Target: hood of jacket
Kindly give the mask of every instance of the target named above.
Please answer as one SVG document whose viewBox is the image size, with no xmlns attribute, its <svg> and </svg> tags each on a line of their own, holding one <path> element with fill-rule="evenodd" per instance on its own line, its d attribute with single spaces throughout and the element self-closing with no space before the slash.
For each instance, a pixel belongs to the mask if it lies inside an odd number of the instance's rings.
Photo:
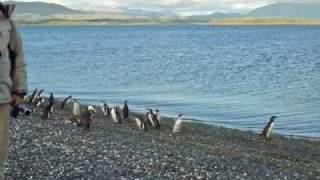
<svg viewBox="0 0 320 180">
<path fill-rule="evenodd" d="M 0 17 L 5 18 L 10 18 L 15 8 L 15 5 L 13 4 L 4 4 L 0 3 Z"/>
</svg>

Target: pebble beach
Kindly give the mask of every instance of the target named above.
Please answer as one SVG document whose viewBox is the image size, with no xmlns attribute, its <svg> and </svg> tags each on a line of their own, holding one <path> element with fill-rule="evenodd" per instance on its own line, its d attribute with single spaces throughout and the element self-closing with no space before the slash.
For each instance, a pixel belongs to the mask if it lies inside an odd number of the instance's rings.
<svg viewBox="0 0 320 180">
<path fill-rule="evenodd" d="M 162 118 L 160 130 L 150 128 L 146 131 L 140 131 L 131 117 L 120 124 L 114 124 L 111 119 L 103 116 L 101 109 L 97 108 L 92 128 L 88 131 L 71 124 L 65 124 L 64 119 L 71 114 L 71 105 L 67 106 L 64 110 L 60 110 L 58 103 L 51 119 L 47 120 L 41 120 L 39 111 L 26 117 L 22 116 L 11 120 L 10 129 L 10 150 L 7 168 L 6 176 L 12 179 L 123 179 L 300 179 L 320 179 L 320 141 L 314 140 L 292 138 L 274 134 L 270 141 L 266 141 L 254 132 L 231 129 L 198 123 L 184 122 L 182 132 L 178 134 L 172 134 L 173 118 Z M 131 113 L 131 116 L 142 116 L 141 114 Z"/>
</svg>

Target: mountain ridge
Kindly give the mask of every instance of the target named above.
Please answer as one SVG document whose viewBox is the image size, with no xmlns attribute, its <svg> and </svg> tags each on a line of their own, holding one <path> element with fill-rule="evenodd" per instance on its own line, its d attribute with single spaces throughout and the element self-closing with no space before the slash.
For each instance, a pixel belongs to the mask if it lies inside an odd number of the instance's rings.
<svg viewBox="0 0 320 180">
<path fill-rule="evenodd" d="M 207 23 L 213 20 L 228 19 L 251 18 L 282 18 L 305 19 L 315 19 L 320 20 L 320 3 L 276 3 L 257 8 L 245 14 L 235 13 L 230 13 L 218 12 L 207 15 L 201 15 L 181 16 L 171 11 L 154 11 L 135 9 L 122 8 L 118 9 L 114 12 L 91 12 L 72 9 L 59 4 L 40 2 L 28 2 L 8 1 L 4 3 L 11 3 L 16 4 L 15 18 L 18 19 L 28 20 L 37 19 L 48 19 L 53 18 L 74 20 L 97 19 L 167 19 L 175 21 L 176 20 L 182 20 L 192 22 Z"/>
<path fill-rule="evenodd" d="M 19 16 L 30 14 L 44 16 L 48 16 L 60 14 L 78 14 L 83 13 L 83 11 L 71 9 L 59 4 L 52 3 L 38 2 L 26 2 L 10 1 L 6 1 L 5 4 L 15 4 L 16 6 L 15 12 L 17 16 L 21 15 Z"/>
</svg>

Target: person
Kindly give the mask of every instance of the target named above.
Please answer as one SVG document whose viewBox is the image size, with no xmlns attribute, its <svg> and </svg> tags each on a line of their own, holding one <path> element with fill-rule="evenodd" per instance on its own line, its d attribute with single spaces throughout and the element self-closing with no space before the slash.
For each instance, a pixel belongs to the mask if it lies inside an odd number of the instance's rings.
<svg viewBox="0 0 320 180">
<path fill-rule="evenodd" d="M 11 106 L 16 106 L 21 102 L 27 91 L 27 84 L 26 65 L 24 60 L 24 56 L 23 52 L 21 39 L 19 34 L 14 23 L 10 18 L 15 6 L 11 4 L 4 4 L 0 2 L 0 180 L 4 180 L 4 175 L 5 165 L 7 157 L 8 151 L 8 132 L 9 126 L 10 112 Z"/>
</svg>

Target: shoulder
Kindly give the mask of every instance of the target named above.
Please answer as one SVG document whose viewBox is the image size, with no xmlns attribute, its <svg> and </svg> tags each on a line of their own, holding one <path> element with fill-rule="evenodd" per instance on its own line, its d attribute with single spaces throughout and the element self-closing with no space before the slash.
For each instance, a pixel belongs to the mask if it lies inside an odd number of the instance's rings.
<svg viewBox="0 0 320 180">
<path fill-rule="evenodd" d="M 3 29 L 7 29 L 11 30 L 13 27 L 12 28 L 13 24 L 12 26 L 13 23 L 10 19 L 6 18 L 0 18 L 0 28 Z"/>
<path fill-rule="evenodd" d="M 14 27 L 13 28 L 12 24 L 9 19 L 4 18 L 0 18 L 0 34 L 2 41 L 5 40 L 5 41 L 9 41 L 10 37 L 12 33 L 12 31 Z"/>
</svg>

